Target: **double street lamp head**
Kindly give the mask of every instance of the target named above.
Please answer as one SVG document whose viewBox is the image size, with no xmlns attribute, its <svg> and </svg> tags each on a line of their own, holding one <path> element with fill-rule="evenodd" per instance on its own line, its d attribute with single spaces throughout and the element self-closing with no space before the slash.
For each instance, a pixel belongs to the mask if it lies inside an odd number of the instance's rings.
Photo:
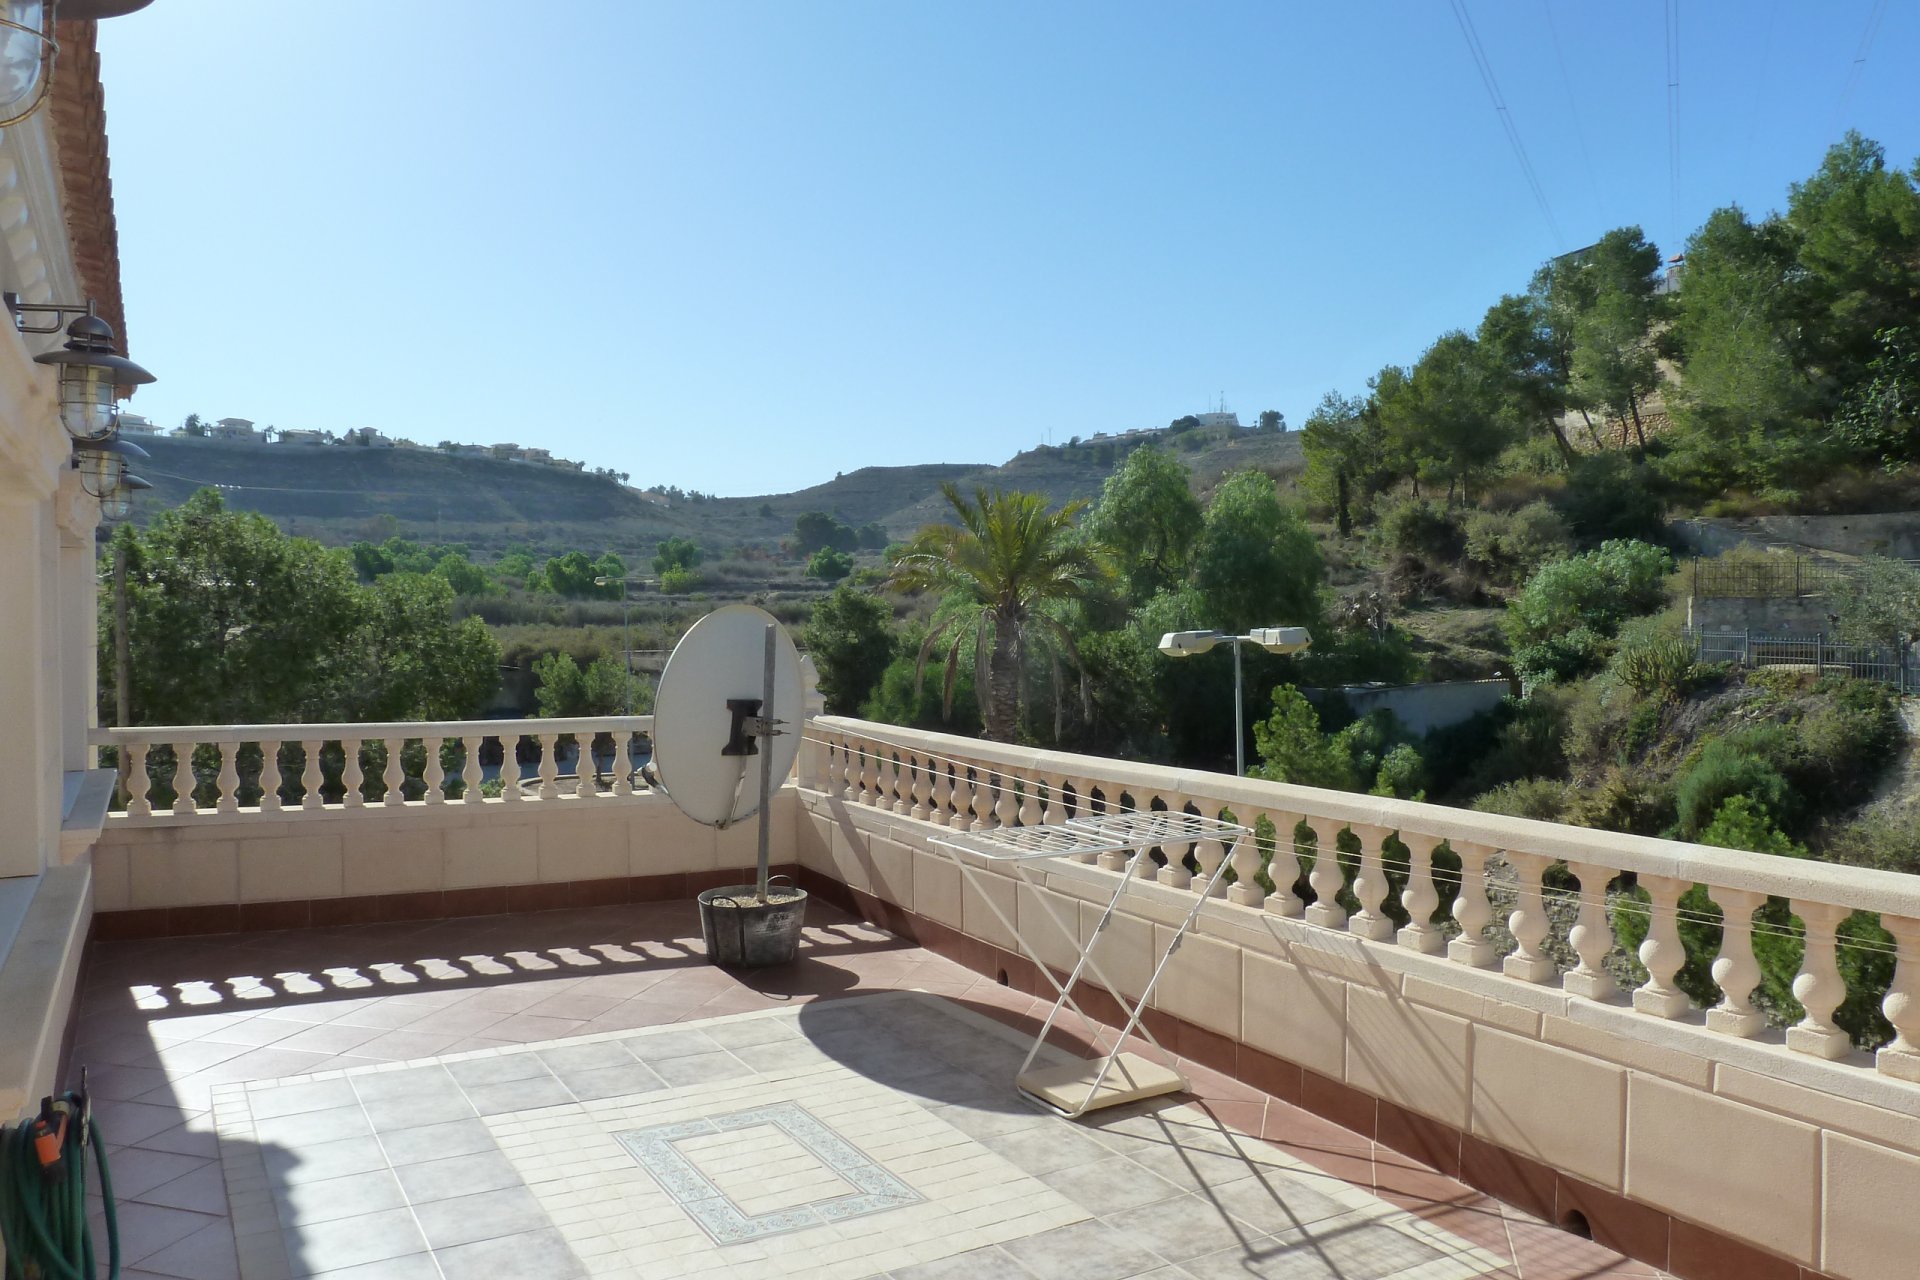
<svg viewBox="0 0 1920 1280">
<path fill-rule="evenodd" d="M 1307 650 L 1312 643 L 1308 630 L 1301 627 L 1273 627 L 1254 629 L 1244 637 L 1210 630 L 1195 630 L 1164 633 L 1157 647 L 1164 655 L 1177 658 L 1206 653 L 1222 641 L 1246 641 L 1278 654 L 1291 654 Z"/>
</svg>

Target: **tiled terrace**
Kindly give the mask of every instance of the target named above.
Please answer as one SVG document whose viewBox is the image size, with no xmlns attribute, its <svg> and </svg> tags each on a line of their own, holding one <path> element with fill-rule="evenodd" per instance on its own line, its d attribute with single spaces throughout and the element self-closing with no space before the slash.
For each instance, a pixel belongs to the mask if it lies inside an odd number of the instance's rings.
<svg viewBox="0 0 1920 1280">
<path fill-rule="evenodd" d="M 800 960 L 782 970 L 734 975 L 705 964 L 691 903 L 677 902 L 408 923 L 96 944 L 90 950 L 75 1033 L 74 1062 L 87 1065 L 111 1152 L 129 1280 L 322 1275 L 333 1278 L 696 1274 L 846 1277 L 1338 1277 L 1342 1280 L 1655 1276 L 1662 1274 L 1542 1223 L 1342 1127 L 1198 1065 L 1185 1065 L 1195 1093 L 1071 1123 L 1030 1110 L 1012 1093 L 1011 1076 L 1042 1004 L 816 901 Z M 910 990 L 933 997 L 852 998 Z"/>
</svg>

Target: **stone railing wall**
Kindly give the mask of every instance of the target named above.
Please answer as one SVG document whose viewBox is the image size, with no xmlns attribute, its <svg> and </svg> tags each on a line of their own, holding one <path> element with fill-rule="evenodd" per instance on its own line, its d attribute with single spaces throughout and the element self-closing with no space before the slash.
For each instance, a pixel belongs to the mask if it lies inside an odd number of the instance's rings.
<svg viewBox="0 0 1920 1280">
<path fill-rule="evenodd" d="M 1920 1228 L 1901 1198 L 1920 1188 L 1920 879 L 1557 825 L 1416 803 L 1031 749 L 831 717 L 811 720 L 801 762 L 797 858 L 880 921 L 1050 998 L 1050 991 L 982 898 L 931 842 L 943 832 L 1060 821 L 1080 813 L 1165 808 L 1232 818 L 1260 837 L 1159 849 L 1104 933 L 1092 932 L 1124 858 L 1047 864 L 1040 904 L 1035 891 L 978 863 L 995 904 L 1062 973 L 1073 961 L 1072 943 L 1052 937 L 1051 915 L 1077 922 L 1103 970 L 1136 996 L 1158 941 L 1193 901 L 1196 882 L 1224 863 L 1216 900 L 1207 903 L 1153 998 L 1152 1015 L 1184 1056 L 1297 1100 L 1554 1221 L 1583 1225 L 1614 1246 L 1684 1276 L 1902 1274 L 1920 1250 Z M 1873 999 L 1893 1033 L 1872 1046 L 1860 1045 L 1835 1021 L 1850 992 L 1841 965 L 1868 955 L 1884 975 Z M 1804 1011 L 1786 1027 L 1757 990 L 1763 974 L 1753 939 L 1804 947 L 1792 992 Z M 1703 1003 L 1682 928 L 1694 934 L 1695 969 L 1707 961 L 1713 986 Z M 1616 937 L 1616 921 L 1643 935 L 1630 956 Z M 1698 956 L 1700 925 L 1716 925 L 1717 947 Z M 1864 912 L 1893 938 L 1860 933 Z"/>
<path fill-rule="evenodd" d="M 755 823 L 718 831 L 688 820 L 632 768 L 649 754 L 650 716 L 515 721 L 178 727 L 98 730 L 94 744 L 113 749 L 131 777 L 92 854 L 95 937 L 123 938 L 427 918 L 683 898 L 702 888 L 739 882 L 758 857 Z M 774 795 L 773 861 L 792 862 L 793 789 Z M 280 786 L 259 785 L 266 760 L 277 761 Z M 578 768 L 580 744 L 590 748 L 590 767 Z M 483 773 L 500 782 L 499 789 L 477 785 Z"/>
<path fill-rule="evenodd" d="M 260 814 L 311 812 L 372 804 L 390 807 L 416 800 L 432 805 L 480 800 L 480 776 L 492 772 L 500 782 L 499 799 L 506 802 L 631 795 L 636 790 L 633 763 L 650 755 L 651 715 L 512 721 L 151 727 L 97 729 L 89 737 L 96 747 L 113 749 L 122 780 L 118 818 L 145 823 L 254 809 Z M 264 787 L 266 760 L 274 760 L 279 784 Z M 577 767 L 583 746 L 591 750 L 589 769 Z"/>
</svg>

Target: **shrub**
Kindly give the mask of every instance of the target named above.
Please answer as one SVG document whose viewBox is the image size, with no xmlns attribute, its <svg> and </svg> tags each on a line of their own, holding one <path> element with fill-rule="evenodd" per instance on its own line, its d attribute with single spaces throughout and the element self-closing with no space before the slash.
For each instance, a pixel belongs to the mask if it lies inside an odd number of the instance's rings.
<svg viewBox="0 0 1920 1280">
<path fill-rule="evenodd" d="M 1375 504 L 1376 534 L 1383 545 L 1393 552 L 1431 562 L 1443 563 L 1458 559 L 1464 545 L 1464 536 L 1459 518 L 1434 501 L 1415 498 L 1396 498 L 1383 495 Z"/>
<path fill-rule="evenodd" d="M 1572 546 L 1571 532 L 1565 520 L 1544 501 L 1536 501 L 1511 512 L 1476 511 L 1468 515 L 1464 529 L 1466 557 L 1496 581 L 1509 582 L 1522 580 L 1540 565 L 1568 554 Z"/>
<path fill-rule="evenodd" d="M 1503 783 L 1479 796 L 1472 802 L 1471 809 L 1482 812 L 1557 822 L 1565 820 L 1572 791 L 1572 784 L 1560 779 L 1530 778 Z"/>
<path fill-rule="evenodd" d="M 1630 617 L 1654 612 L 1665 603 L 1665 581 L 1674 564 L 1666 551 L 1646 543 L 1624 540 L 1607 542 L 1597 550 L 1542 565 L 1510 604 L 1504 626 L 1522 674 L 1531 680 L 1567 679 L 1597 669 L 1621 624 Z"/>
<path fill-rule="evenodd" d="M 1730 737 L 1709 740 L 1694 763 L 1680 777 L 1675 794 L 1679 833 L 1686 839 L 1697 839 L 1710 825 L 1724 804 L 1737 796 L 1761 806 L 1769 816 L 1786 814 L 1792 801 L 1786 779 L 1772 762 Z"/>
<path fill-rule="evenodd" d="M 1590 545 L 1612 539 L 1656 540 L 1664 536 L 1664 514 L 1650 470 L 1616 453 L 1605 453 L 1576 460 L 1556 504 L 1577 538 Z"/>
<path fill-rule="evenodd" d="M 1673 701 L 1683 695 L 1691 683 L 1694 667 L 1694 645 L 1670 626 L 1629 626 L 1623 628 L 1611 666 L 1621 682 L 1643 696 Z"/>
<path fill-rule="evenodd" d="M 1402 743 L 1392 748 L 1382 757 L 1371 794 L 1414 800 L 1424 800 L 1426 796 L 1427 774 L 1425 761 L 1418 750 L 1410 744 Z"/>
<path fill-rule="evenodd" d="M 825 581 L 837 581 L 848 576 L 853 571 L 853 559 L 848 553 L 824 546 L 813 553 L 805 568 L 805 575 Z"/>
<path fill-rule="evenodd" d="M 703 579 L 697 570 L 686 567 L 676 566 L 667 569 L 660 574 L 659 582 L 661 591 L 666 594 L 687 594 L 697 589 Z"/>
<path fill-rule="evenodd" d="M 1318 714 L 1293 685 L 1282 685 L 1274 691 L 1272 715 L 1254 725 L 1254 738 L 1262 763 L 1254 772 L 1256 776 L 1279 782 L 1347 790 L 1355 789 L 1355 771 L 1349 750 L 1321 732 Z"/>
<path fill-rule="evenodd" d="M 1920 803 L 1909 802 L 1904 808 L 1869 813 L 1842 829 L 1828 842 L 1827 855 L 1835 861 L 1920 875 Z"/>
</svg>

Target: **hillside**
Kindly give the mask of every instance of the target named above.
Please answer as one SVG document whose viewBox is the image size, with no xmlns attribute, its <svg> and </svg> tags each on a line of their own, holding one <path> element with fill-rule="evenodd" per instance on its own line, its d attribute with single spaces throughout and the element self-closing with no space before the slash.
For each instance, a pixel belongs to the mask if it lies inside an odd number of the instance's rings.
<svg viewBox="0 0 1920 1280">
<path fill-rule="evenodd" d="M 334 545 L 397 533 L 420 540 L 466 543 L 484 553 L 521 541 L 543 550 L 589 547 L 650 554 L 654 543 L 672 534 L 687 536 L 715 550 L 745 544 L 771 546 L 790 533 L 797 515 L 824 510 L 855 526 L 877 521 L 897 538 L 944 514 L 941 483 L 1040 491 L 1057 502 L 1094 497 L 1128 450 L 1118 442 L 1036 448 L 999 465 L 942 463 L 862 468 L 796 492 L 664 504 L 603 477 L 562 469 L 409 449 L 251 444 L 159 437 L 138 442 L 153 456 L 138 468 L 156 487 L 139 505 L 139 519 L 180 503 L 194 490 L 211 485 L 222 488 L 230 506 L 266 513 L 287 530 Z M 1192 431 L 1178 438 L 1179 452 L 1203 492 L 1228 470 L 1251 465 L 1280 474 L 1299 466 L 1299 434 L 1229 436 L 1222 431 Z"/>
</svg>

